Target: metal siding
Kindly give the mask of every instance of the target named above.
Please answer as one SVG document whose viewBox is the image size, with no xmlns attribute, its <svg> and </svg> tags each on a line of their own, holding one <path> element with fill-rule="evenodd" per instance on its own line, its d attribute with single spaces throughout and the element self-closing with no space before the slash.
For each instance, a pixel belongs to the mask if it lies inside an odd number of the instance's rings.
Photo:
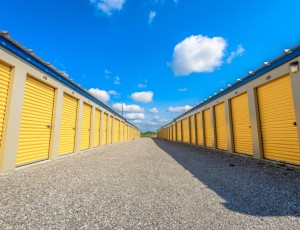
<svg viewBox="0 0 300 230">
<path fill-rule="evenodd" d="M 109 136 L 108 139 L 108 143 L 112 143 L 113 139 L 112 138 L 113 130 L 112 129 L 113 117 L 109 116 L 109 123 L 108 132 Z"/>
<path fill-rule="evenodd" d="M 263 146 L 264 158 L 278 160 L 293 163 L 300 164 L 300 151 L 298 139 L 297 126 L 293 124 L 296 120 L 294 109 L 294 104 L 292 95 L 292 91 L 290 78 L 289 74 L 279 78 L 257 88 L 257 92 L 259 108 L 260 119 L 262 140 Z"/>
<path fill-rule="evenodd" d="M 92 107 L 89 105 L 85 103 L 83 103 L 83 112 L 82 119 L 81 132 L 80 145 L 80 149 L 82 150 L 90 148 L 90 139 L 91 121 Z"/>
<path fill-rule="evenodd" d="M 8 93 L 10 81 L 11 68 L 1 63 L 0 64 L 0 149 L 1 147 L 1 143 L 3 132 L 4 121 L 6 112 L 7 104 Z"/>
<path fill-rule="evenodd" d="M 176 133 L 177 137 L 177 141 L 182 141 L 181 137 L 182 139 L 181 130 L 181 121 L 177 121 L 179 122 L 176 122 L 177 134 Z"/>
<path fill-rule="evenodd" d="M 217 148 L 220 149 L 227 150 L 227 143 L 226 126 L 225 107 L 225 106 L 224 102 L 215 106 L 215 120 L 216 132 Z"/>
<path fill-rule="evenodd" d="M 204 126 L 205 142 L 205 146 L 210 147 L 212 147 L 212 129 L 211 124 L 210 109 L 206 109 L 205 111 L 204 109 Z"/>
<path fill-rule="evenodd" d="M 27 76 L 25 88 L 20 131 L 19 138 L 18 149 L 17 153 L 16 164 L 20 165 L 42 160 L 48 159 L 49 155 L 52 126 L 53 109 L 54 105 L 55 89 L 31 77 Z"/>
<path fill-rule="evenodd" d="M 100 146 L 100 133 L 101 117 L 101 111 L 99 109 L 95 109 L 95 116 L 94 120 L 95 118 L 94 125 L 94 147 Z"/>
<path fill-rule="evenodd" d="M 123 141 L 124 139 L 124 122 L 121 122 L 120 133 L 120 141 Z"/>
<path fill-rule="evenodd" d="M 128 126 L 129 125 L 125 124 L 124 129 L 124 140 L 126 140 L 127 142 L 128 138 Z"/>
<path fill-rule="evenodd" d="M 105 145 L 107 144 L 107 132 L 108 118 L 108 114 L 106 113 L 104 113 L 103 124 L 102 140 L 102 144 Z"/>
<path fill-rule="evenodd" d="M 252 155 L 252 142 L 251 133 L 250 118 L 247 93 L 243 94 L 231 99 L 232 126 L 233 130 L 234 144 L 234 151 L 239 153 L 243 153 Z"/>
<path fill-rule="evenodd" d="M 193 115 L 189 117 L 189 123 L 190 131 L 190 135 L 191 143 L 194 144 L 195 144 L 195 126 L 194 117 Z"/>
<path fill-rule="evenodd" d="M 189 127 L 188 121 L 189 123 L 188 118 L 186 118 L 182 120 L 182 132 L 183 142 L 188 143 L 189 143 L 189 129 L 188 125 Z"/>
<path fill-rule="evenodd" d="M 196 121 L 196 134 L 197 132 L 196 138 L 197 136 L 196 144 L 198 145 L 202 145 L 202 143 L 203 139 L 202 141 L 203 135 L 202 137 L 203 133 L 201 123 L 201 114 L 200 112 L 195 115 Z"/>
<path fill-rule="evenodd" d="M 173 141 L 176 141 L 176 128 L 175 123 L 173 126 L 172 124 L 173 132 Z"/>
<path fill-rule="evenodd" d="M 114 138 L 113 142 L 118 142 L 119 140 L 119 132 L 120 124 L 120 120 L 119 120 L 115 118 L 114 119 L 114 136 L 113 134 Z"/>
<path fill-rule="evenodd" d="M 78 100 L 66 94 L 63 95 L 62 111 L 60 128 L 59 141 L 59 147 L 58 154 L 61 155 L 67 154 L 69 153 L 73 153 L 75 149 L 75 142 L 76 128 L 77 116 Z"/>
</svg>

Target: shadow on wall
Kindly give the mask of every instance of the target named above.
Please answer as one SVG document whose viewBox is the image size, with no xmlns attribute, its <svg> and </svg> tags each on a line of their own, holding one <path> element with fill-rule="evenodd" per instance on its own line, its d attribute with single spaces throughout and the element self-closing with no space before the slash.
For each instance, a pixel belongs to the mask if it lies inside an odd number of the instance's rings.
<svg viewBox="0 0 300 230">
<path fill-rule="evenodd" d="M 229 210 L 249 215 L 258 216 L 300 216 L 300 170 L 274 164 L 232 154 L 228 154 L 224 152 L 191 145 L 161 140 L 156 138 L 152 140 L 162 149 L 173 158 L 201 182 L 225 200 L 224 206 Z"/>
</svg>

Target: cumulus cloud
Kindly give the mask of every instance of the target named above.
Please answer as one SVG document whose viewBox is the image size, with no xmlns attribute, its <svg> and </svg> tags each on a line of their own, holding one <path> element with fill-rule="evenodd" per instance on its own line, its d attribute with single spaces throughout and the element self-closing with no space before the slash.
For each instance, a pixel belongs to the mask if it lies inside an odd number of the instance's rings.
<svg viewBox="0 0 300 230">
<path fill-rule="evenodd" d="M 153 116 L 153 121 L 161 123 L 167 122 L 167 120 L 163 118 L 162 118 L 159 116 Z"/>
<path fill-rule="evenodd" d="M 107 15 L 110 16 L 116 11 L 120 11 L 123 7 L 124 3 L 125 5 L 125 0 L 90 0 L 91 3 L 95 5 L 95 7 L 103 12 Z"/>
<path fill-rule="evenodd" d="M 146 91 L 142 92 L 136 92 L 131 94 L 131 97 L 134 101 L 139 102 L 146 103 L 150 103 L 152 100 L 153 96 L 153 92 L 151 91 Z"/>
<path fill-rule="evenodd" d="M 136 87 L 141 88 L 146 88 L 148 86 L 145 84 L 138 84 L 138 86 Z"/>
<path fill-rule="evenodd" d="M 216 37 L 210 38 L 206 36 L 198 35 L 188 37 L 181 42 L 176 45 L 174 49 L 172 62 L 169 65 L 173 71 L 176 76 L 186 76 L 192 73 L 211 72 L 217 67 L 222 66 L 222 60 L 224 56 L 224 52 L 227 45 L 227 43 L 224 38 L 220 37 Z"/>
<path fill-rule="evenodd" d="M 156 14 L 156 12 L 154 11 L 150 11 L 149 16 L 148 24 L 149 23 L 150 25 L 152 23 L 154 18 L 155 18 Z"/>
<path fill-rule="evenodd" d="M 91 88 L 87 91 L 90 93 L 99 100 L 102 101 L 106 102 L 110 100 L 110 96 L 108 92 L 104 90 L 101 90 L 97 88 Z"/>
<path fill-rule="evenodd" d="M 114 83 L 115 84 L 120 84 L 120 77 L 119 76 L 115 76 Z"/>
<path fill-rule="evenodd" d="M 154 113 L 158 113 L 160 111 L 158 109 L 154 107 L 155 108 L 150 109 L 149 111 L 154 114 Z"/>
<path fill-rule="evenodd" d="M 125 114 L 124 116 L 126 119 L 133 120 L 141 119 L 145 119 L 145 114 L 143 113 L 127 113 L 129 114 Z"/>
<path fill-rule="evenodd" d="M 120 93 L 116 92 L 118 91 L 113 90 L 109 90 L 108 93 L 109 95 L 113 95 L 115 98 L 119 98 L 120 97 Z"/>
<path fill-rule="evenodd" d="M 239 46 L 238 44 L 237 50 L 230 53 L 230 54 L 226 61 L 229 65 L 230 64 L 234 58 L 238 56 L 242 56 L 244 54 L 245 50 L 241 44 Z"/>
<path fill-rule="evenodd" d="M 189 105 L 184 105 L 186 106 L 175 106 L 177 107 L 170 106 L 167 111 L 169 112 L 176 113 L 180 113 L 185 112 L 191 109 L 193 107 Z"/>
<path fill-rule="evenodd" d="M 137 105 L 131 104 L 132 105 L 127 105 L 124 103 L 116 103 L 112 105 L 113 108 L 117 110 L 122 111 L 122 104 L 123 106 L 123 111 L 126 112 L 144 112 L 144 109 Z"/>
<path fill-rule="evenodd" d="M 187 88 L 179 88 L 178 91 L 181 92 L 186 92 L 187 90 Z"/>
</svg>

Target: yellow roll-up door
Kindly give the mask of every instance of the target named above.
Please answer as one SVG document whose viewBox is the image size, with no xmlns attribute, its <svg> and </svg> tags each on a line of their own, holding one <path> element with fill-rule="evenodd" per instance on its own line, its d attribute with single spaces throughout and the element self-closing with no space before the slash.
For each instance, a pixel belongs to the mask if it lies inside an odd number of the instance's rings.
<svg viewBox="0 0 300 230">
<path fill-rule="evenodd" d="M 210 147 L 212 147 L 212 131 L 211 122 L 210 109 L 206 109 L 205 111 L 204 109 L 204 126 L 205 142 L 205 146 Z"/>
<path fill-rule="evenodd" d="M 195 126 L 194 117 L 193 115 L 189 117 L 189 123 L 190 131 L 191 143 L 194 144 L 195 144 Z"/>
<path fill-rule="evenodd" d="M 113 139 L 112 135 L 113 135 L 112 125 L 113 123 L 113 117 L 109 116 L 109 123 L 108 132 L 109 134 L 108 143 L 112 143 Z"/>
<path fill-rule="evenodd" d="M 182 120 L 182 130 L 183 142 L 188 143 L 189 143 L 189 123 L 188 125 L 189 121 L 188 118 L 186 118 Z"/>
<path fill-rule="evenodd" d="M 215 114 L 216 136 L 217 148 L 220 149 L 227 150 L 227 141 L 226 126 L 225 107 L 224 102 L 215 106 Z"/>
<path fill-rule="evenodd" d="M 248 154 L 252 154 L 252 142 L 251 133 L 250 118 L 247 93 L 243 94 L 231 99 L 232 124 L 234 140 L 234 148 L 235 152 Z"/>
<path fill-rule="evenodd" d="M 83 103 L 83 109 L 82 120 L 81 131 L 80 148 L 82 150 L 90 148 L 90 137 L 91 131 L 90 133 L 91 127 L 91 119 L 92 107 L 89 105 L 85 103 Z"/>
<path fill-rule="evenodd" d="M 290 75 L 286 75 L 257 88 L 260 120 L 263 148 L 264 158 L 283 161 L 298 164 L 300 164 L 300 151 L 298 139 L 298 133 L 296 123 L 294 104 L 290 79 Z"/>
<path fill-rule="evenodd" d="M 173 138 L 173 129 L 172 125 L 169 126 L 170 132 L 170 136 L 169 140 L 171 140 L 172 142 Z"/>
<path fill-rule="evenodd" d="M 97 109 L 95 111 L 94 129 L 94 147 L 100 146 L 100 134 L 101 118 L 101 111 Z"/>
<path fill-rule="evenodd" d="M 177 121 L 179 122 L 176 122 L 176 128 L 177 134 L 176 135 L 177 141 L 182 141 L 181 128 L 181 121 Z"/>
<path fill-rule="evenodd" d="M 66 94 L 63 95 L 62 111 L 60 128 L 59 143 L 59 148 L 58 152 L 60 156 L 65 154 L 72 153 L 75 151 L 75 140 L 76 130 L 77 114 L 78 100 Z"/>
<path fill-rule="evenodd" d="M 104 113 L 103 124 L 102 140 L 102 144 L 105 145 L 107 144 L 107 134 L 108 118 L 108 114 L 106 113 Z"/>
<path fill-rule="evenodd" d="M 114 129 L 113 138 L 114 138 L 113 142 L 118 142 L 119 140 L 119 134 L 120 122 L 119 120 L 114 118 Z"/>
<path fill-rule="evenodd" d="M 173 133 L 173 138 L 172 136 L 173 139 L 171 140 L 176 141 L 176 128 L 175 124 L 172 125 Z"/>
<path fill-rule="evenodd" d="M 8 93 L 10 81 L 11 69 L 10 67 L 0 63 L 0 149 L 1 147 L 1 143 L 3 132 L 4 121 L 6 112 L 7 104 Z"/>
<path fill-rule="evenodd" d="M 124 122 L 121 122 L 120 131 L 120 141 L 123 141 L 124 139 Z"/>
<path fill-rule="evenodd" d="M 203 133 L 201 121 L 201 113 L 197 113 L 195 116 L 196 120 L 196 140 L 197 138 L 196 143 L 198 145 L 202 145 L 203 139 L 202 141 L 203 137 Z"/>
<path fill-rule="evenodd" d="M 54 88 L 43 83 L 33 78 L 28 76 L 26 81 L 23 105 L 20 131 L 17 155 L 16 164 L 21 165 L 41 160 L 48 159 L 49 155 L 50 145 L 52 126 L 52 120 L 54 104 L 55 90 Z"/>
<path fill-rule="evenodd" d="M 126 140 L 127 142 L 128 138 L 128 126 L 126 123 L 124 126 L 124 140 Z"/>
</svg>

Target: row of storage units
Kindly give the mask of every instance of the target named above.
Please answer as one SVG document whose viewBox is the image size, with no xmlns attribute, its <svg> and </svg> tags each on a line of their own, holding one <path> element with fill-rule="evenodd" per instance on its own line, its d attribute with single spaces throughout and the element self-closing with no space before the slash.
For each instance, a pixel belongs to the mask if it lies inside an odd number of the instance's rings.
<svg viewBox="0 0 300 230">
<path fill-rule="evenodd" d="M 290 50 L 286 50 L 282 55 L 253 72 L 250 72 L 247 76 L 226 88 L 175 119 L 170 123 L 158 130 L 158 137 L 164 139 L 209 147 L 227 151 L 231 153 L 240 153 L 250 155 L 259 159 L 266 159 L 300 165 L 300 130 L 299 126 L 300 122 L 300 79 L 299 62 L 300 48 L 298 46 Z"/>
<path fill-rule="evenodd" d="M 140 137 L 140 131 L 112 109 L 95 98 L 86 91 L 52 67 L 18 44 L 6 34 L 0 34 L 0 139 L 0 166 L 1 172 L 13 170 L 15 167 L 47 159 L 54 159 L 63 155 L 74 153 L 112 143 L 130 140 Z"/>
</svg>

